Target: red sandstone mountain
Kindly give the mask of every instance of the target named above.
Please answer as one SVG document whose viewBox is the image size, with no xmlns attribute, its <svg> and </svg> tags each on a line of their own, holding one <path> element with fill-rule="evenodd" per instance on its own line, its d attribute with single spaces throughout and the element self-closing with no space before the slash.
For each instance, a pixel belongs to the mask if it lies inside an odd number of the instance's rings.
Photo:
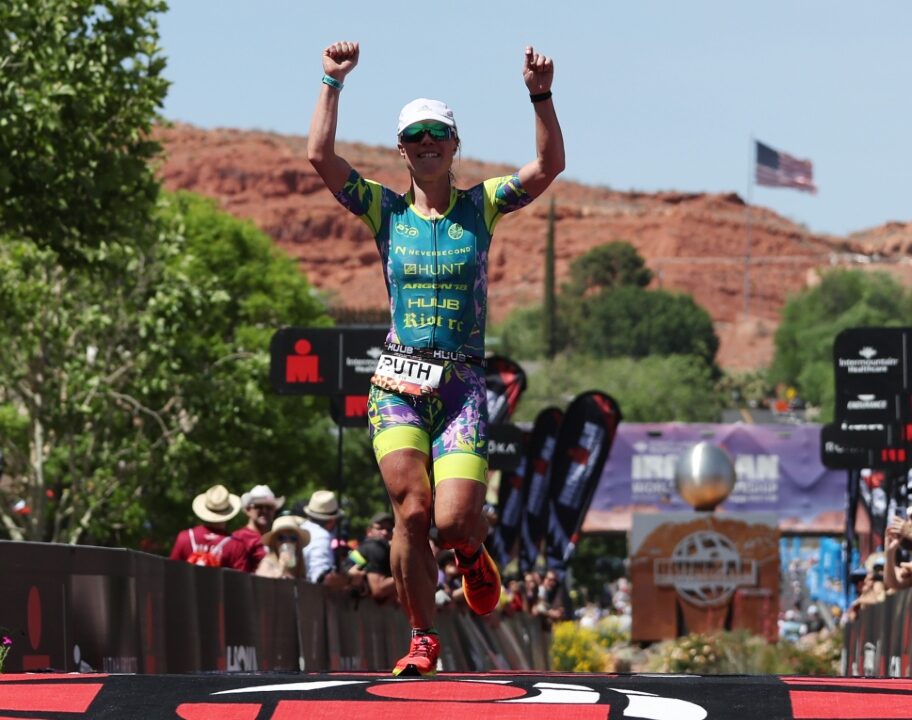
<svg viewBox="0 0 912 720">
<path fill-rule="evenodd" d="M 764 207 L 747 207 L 737 194 L 622 192 L 558 180 L 541 200 L 525 211 L 504 218 L 498 227 L 489 262 L 491 320 L 501 320 L 515 307 L 542 302 L 543 254 L 550 196 L 556 200 L 556 266 L 559 284 L 566 276 L 570 261 L 593 247 L 619 238 L 632 243 L 654 271 L 656 287 L 689 293 L 711 314 L 721 341 L 719 363 L 728 369 L 741 370 L 765 366 L 772 357 L 772 339 L 783 303 L 833 265 L 856 264 L 867 268 L 882 267 L 912 279 L 912 223 L 895 222 L 847 237 L 812 234 Z M 298 261 L 313 285 L 330 294 L 335 305 L 353 308 L 383 308 L 387 301 L 375 247 L 364 225 L 338 207 L 306 159 L 306 138 L 252 131 L 205 130 L 179 125 L 159 132 L 166 154 L 159 172 L 167 188 L 191 190 L 217 199 L 224 211 L 252 220 Z M 339 143 L 340 153 L 366 176 L 405 191 L 408 176 L 394 148 Z M 464 187 L 492 175 L 512 172 L 512 167 L 462 159 L 457 168 L 458 183 Z M 745 293 L 745 252 L 750 224 L 750 292 Z"/>
</svg>

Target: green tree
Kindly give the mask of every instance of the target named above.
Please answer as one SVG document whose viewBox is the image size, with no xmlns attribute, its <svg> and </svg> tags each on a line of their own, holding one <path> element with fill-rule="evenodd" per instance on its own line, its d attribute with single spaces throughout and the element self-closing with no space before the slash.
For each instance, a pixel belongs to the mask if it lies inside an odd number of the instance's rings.
<svg viewBox="0 0 912 720">
<path fill-rule="evenodd" d="M 570 279 L 564 289 L 565 293 L 579 298 L 597 292 L 616 289 L 625 286 L 645 287 L 651 282 L 652 272 L 645 266 L 645 261 L 629 242 L 617 240 L 593 248 L 573 261 L 570 268 Z"/>
<path fill-rule="evenodd" d="M 10 461 L 9 499 L 27 499 L 30 514 L 16 517 L 0 505 L 0 515 L 10 537 L 71 542 L 117 542 L 130 545 L 142 538 L 165 542 L 187 519 L 190 497 L 218 481 L 238 491 L 264 481 L 283 493 L 327 483 L 336 464 L 326 462 L 335 450 L 325 400 L 276 397 L 268 385 L 269 339 L 278 326 L 293 324 L 318 325 L 329 322 L 292 260 L 277 253 L 268 237 L 251 225 L 216 210 L 211 202 L 183 195 L 164 199 L 158 241 L 147 254 L 130 245 L 111 246 L 124 256 L 115 263 L 131 269 L 119 284 L 101 285 L 92 273 L 66 270 L 53 251 L 26 241 L 9 241 L 0 250 L 0 301 L 9 311 L 0 318 L 0 338 L 12 350 L 0 356 L 0 426 Z"/>
<path fill-rule="evenodd" d="M 166 90 L 154 16 L 166 5 L 158 1 L 10 0 L 0 6 L 0 362 L 0 444 L 8 462 L 0 489 L 0 524 L 12 539 L 132 544 L 142 539 L 163 544 L 188 520 L 189 498 L 206 486 L 220 481 L 239 491 L 266 481 L 278 492 L 304 494 L 333 482 L 335 437 L 324 398 L 277 398 L 268 387 L 268 339 L 280 326 L 330 323 L 308 283 L 291 260 L 274 251 L 270 240 L 251 225 L 230 218 L 196 197 L 162 195 L 150 163 L 159 148 L 148 137 Z M 362 440 L 345 459 L 367 485 L 372 471 Z M 375 487 L 358 498 L 374 498 Z"/>
<path fill-rule="evenodd" d="M 585 317 L 575 334 L 575 346 L 584 352 L 598 356 L 626 356 L 640 358 L 652 355 L 692 355 L 700 358 L 708 365 L 713 365 L 719 343 L 709 314 L 688 295 L 657 290 L 650 291 L 637 286 L 624 286 L 613 290 L 605 291 L 586 301 Z"/>
<path fill-rule="evenodd" d="M 549 362 L 523 363 L 528 376 L 528 388 L 521 397 L 514 417 L 516 421 L 532 421 L 543 408 L 553 405 L 564 407 L 579 393 L 596 388 L 609 394 L 618 402 L 626 422 L 717 422 L 725 400 L 716 388 L 712 371 L 701 359 L 691 356 L 651 356 L 643 359 L 623 358 L 598 359 L 587 356 L 562 355 Z"/>
<path fill-rule="evenodd" d="M 23 240 L 6 239 L 0 246 L 0 343 L 5 349 L 0 355 L 0 432 L 9 462 L 0 517 L 11 539 L 78 542 L 90 536 L 104 538 L 139 520 L 141 490 L 160 486 L 159 466 L 177 448 L 192 419 L 186 412 L 177 356 L 179 335 L 174 329 L 177 320 L 206 314 L 209 304 L 219 301 L 188 281 L 177 238 L 168 238 L 149 255 L 125 244 L 110 247 L 119 264 L 132 272 L 118 284 L 101 284 L 91 273 L 68 270 L 54 251 Z M 8 510 L 15 500 L 27 501 L 28 514 L 13 516 Z"/>
<path fill-rule="evenodd" d="M 555 347 L 574 353 L 605 357 L 645 357 L 651 355 L 694 355 L 713 367 L 719 343 L 709 314 L 688 295 L 645 289 L 652 276 L 643 260 L 629 243 L 618 241 L 597 247 L 576 259 L 571 266 L 571 281 L 565 284 L 558 299 L 557 326 L 549 331 Z M 546 325 L 545 311 L 539 306 L 515 310 L 495 329 L 496 351 L 521 359 L 541 358 L 551 354 L 541 329 Z"/>
<path fill-rule="evenodd" d="M 165 62 L 160 53 L 155 14 L 166 9 L 162 0 L 7 0 L 0 4 L 0 230 L 16 238 L 28 239 L 56 251 L 68 265 L 100 250 L 108 243 L 131 237 L 135 243 L 146 235 L 138 232 L 155 205 L 158 187 L 149 163 L 159 148 L 148 136 L 169 84 L 162 76 Z"/>
<path fill-rule="evenodd" d="M 194 423 L 173 466 L 174 477 L 196 478 L 189 494 L 182 483 L 162 503 L 158 524 L 167 529 L 169 518 L 185 519 L 190 496 L 217 480 L 238 491 L 263 482 L 281 495 L 308 495 L 314 488 L 334 484 L 336 444 L 326 398 L 276 396 L 269 384 L 269 343 L 276 330 L 284 326 L 329 326 L 331 322 L 295 262 L 276 249 L 271 239 L 250 222 L 239 220 L 217 209 L 214 202 L 185 192 L 169 198 L 168 218 L 186 239 L 187 275 L 195 287 L 208 288 L 210 296 L 218 299 L 204 315 L 179 325 L 178 359 L 185 375 L 183 379 L 186 411 Z"/>
<path fill-rule="evenodd" d="M 853 270 L 835 270 L 824 275 L 820 284 L 791 298 L 782 311 L 782 319 L 775 336 L 775 353 L 770 372 L 770 380 L 795 386 L 806 401 L 821 407 L 821 419 L 827 421 L 832 417 L 834 389 L 832 345 L 838 333 L 847 328 L 869 326 L 899 326 L 908 324 L 912 311 L 912 296 L 888 274 Z"/>
</svg>

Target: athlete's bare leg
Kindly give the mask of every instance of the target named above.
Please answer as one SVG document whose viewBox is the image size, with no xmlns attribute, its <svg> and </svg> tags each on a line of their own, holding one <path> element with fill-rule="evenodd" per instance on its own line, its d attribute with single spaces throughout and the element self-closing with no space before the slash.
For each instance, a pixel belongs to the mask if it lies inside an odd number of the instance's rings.
<svg viewBox="0 0 912 720">
<path fill-rule="evenodd" d="M 477 480 L 462 478 L 440 479 L 436 485 L 436 494 L 434 502 L 434 516 L 440 542 L 443 547 L 455 549 L 465 557 L 472 557 L 488 535 L 488 523 L 482 511 L 487 489 L 485 485 Z"/>
<path fill-rule="evenodd" d="M 428 455 L 413 449 L 401 449 L 385 455 L 378 463 L 390 498 L 395 519 L 395 529 L 391 543 L 391 567 L 400 601 L 413 628 L 426 629 L 434 626 L 436 615 L 435 597 L 437 576 L 437 565 L 431 549 L 428 536 L 431 523 L 432 495 L 428 471 Z"/>
</svg>

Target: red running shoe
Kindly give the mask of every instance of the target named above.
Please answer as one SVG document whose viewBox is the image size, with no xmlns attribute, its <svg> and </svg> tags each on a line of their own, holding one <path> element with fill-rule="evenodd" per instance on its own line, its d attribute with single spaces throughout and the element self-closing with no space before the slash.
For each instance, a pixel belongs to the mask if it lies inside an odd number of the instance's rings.
<svg viewBox="0 0 912 720">
<path fill-rule="evenodd" d="M 409 653 L 398 661 L 392 672 L 394 676 L 434 676 L 437 671 L 437 662 L 440 651 L 440 641 L 435 633 L 412 636 Z"/>
<path fill-rule="evenodd" d="M 466 601 L 470 608 L 478 615 L 484 615 L 493 611 L 498 605 L 501 595 L 501 579 L 497 566 L 484 546 L 482 544 L 480 553 L 474 564 L 466 569 L 457 564 L 458 571 L 463 575 L 462 582 Z"/>
</svg>

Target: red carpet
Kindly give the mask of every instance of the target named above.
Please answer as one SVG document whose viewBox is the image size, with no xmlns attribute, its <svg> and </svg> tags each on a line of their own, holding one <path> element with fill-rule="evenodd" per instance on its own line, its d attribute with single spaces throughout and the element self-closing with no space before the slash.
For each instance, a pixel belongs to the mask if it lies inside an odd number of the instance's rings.
<svg viewBox="0 0 912 720">
<path fill-rule="evenodd" d="M 48 674 L 0 675 L 0 720 L 28 718 L 35 720 L 90 719 L 275 720 L 525 720 L 694 720 L 735 719 L 739 720 L 912 719 L 912 679 L 883 679 L 740 676 L 696 676 L 514 673 L 442 674 L 433 680 L 393 679 L 390 675 L 360 674 L 66 675 Z"/>
</svg>

